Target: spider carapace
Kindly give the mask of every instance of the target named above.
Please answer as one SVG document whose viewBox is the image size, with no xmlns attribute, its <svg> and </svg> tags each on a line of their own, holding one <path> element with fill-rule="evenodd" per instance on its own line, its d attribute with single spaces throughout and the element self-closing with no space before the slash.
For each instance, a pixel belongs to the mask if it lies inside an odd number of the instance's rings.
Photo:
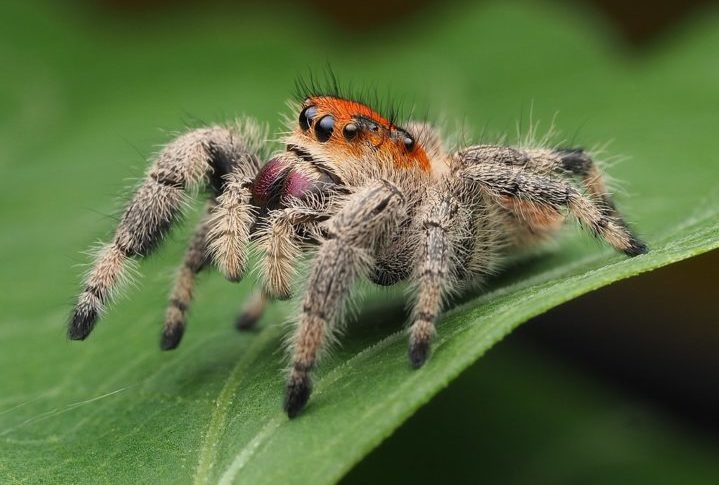
<svg viewBox="0 0 719 485">
<path fill-rule="evenodd" d="M 397 170 L 412 169 L 426 172 L 430 170 L 430 161 L 424 149 L 409 132 L 399 127 L 364 104 L 332 96 L 314 96 L 306 99 L 302 105 L 297 125 L 286 142 L 286 152 L 265 164 L 253 182 L 254 199 L 258 205 L 275 207 L 289 196 L 300 198 L 307 192 L 318 191 L 332 183 L 342 186 L 342 181 L 331 169 L 329 161 L 351 164 L 361 160 L 371 163 L 382 161 L 390 168 L 394 166 Z M 307 174 L 307 167 L 302 161 L 310 162 L 318 173 L 311 175 Z"/>
<path fill-rule="evenodd" d="M 191 130 L 163 147 L 125 210 L 111 242 L 101 248 L 70 318 L 69 337 L 80 341 L 89 335 L 133 260 L 148 255 L 162 239 L 186 205 L 187 194 L 206 187 L 207 208 L 189 244 L 170 297 L 161 338 L 162 350 L 175 349 L 183 336 L 197 273 L 212 263 L 231 281 L 239 281 L 245 273 L 249 248 L 259 249 L 259 290 L 237 320 L 238 329 L 254 326 L 268 300 L 289 298 L 296 290 L 301 301 L 288 351 L 290 359 L 283 407 L 291 418 L 304 409 L 311 392 L 311 370 L 344 322 L 343 313 L 356 282 L 363 278 L 384 286 L 407 280 L 412 310 L 408 328 L 410 364 L 417 369 L 427 360 L 435 327 L 448 296 L 461 288 L 477 284 L 498 268 L 504 256 L 555 237 L 567 217 L 573 217 L 588 231 L 630 257 L 646 252 L 646 246 L 635 236 L 616 209 L 597 164 L 584 150 L 542 146 L 517 148 L 498 145 L 447 146 L 437 129 L 425 122 L 410 122 L 400 127 L 365 104 L 335 96 L 314 93 L 303 99 L 282 138 L 284 149 L 262 164 L 265 133 L 251 120 Z M 311 268 L 305 278 L 296 278 L 297 261 L 311 253 Z"/>
</svg>

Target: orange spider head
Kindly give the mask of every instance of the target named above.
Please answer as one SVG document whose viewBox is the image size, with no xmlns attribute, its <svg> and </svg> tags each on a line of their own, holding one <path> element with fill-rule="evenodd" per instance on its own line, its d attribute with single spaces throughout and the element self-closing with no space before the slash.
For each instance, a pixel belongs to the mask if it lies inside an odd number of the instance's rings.
<svg viewBox="0 0 719 485">
<path fill-rule="evenodd" d="M 317 190 L 328 184 L 340 185 L 356 183 L 360 174 L 380 174 L 389 171 L 407 170 L 430 171 L 430 162 L 423 146 L 409 133 L 364 104 L 335 96 L 309 96 L 301 105 L 298 117 L 286 139 L 286 152 L 270 160 L 256 177 L 253 191 L 256 201 L 263 205 L 272 205 L 269 201 L 280 199 L 284 196 L 300 197 L 308 192 Z"/>
<path fill-rule="evenodd" d="M 425 171 L 429 170 L 429 161 L 423 147 L 418 144 L 412 135 L 364 104 L 354 101 L 332 96 L 314 96 L 306 99 L 302 105 L 295 134 L 303 144 L 326 153 L 333 159 L 350 161 L 368 160 L 374 158 L 381 162 L 389 161 L 394 168 L 400 169 L 413 168 Z"/>
</svg>

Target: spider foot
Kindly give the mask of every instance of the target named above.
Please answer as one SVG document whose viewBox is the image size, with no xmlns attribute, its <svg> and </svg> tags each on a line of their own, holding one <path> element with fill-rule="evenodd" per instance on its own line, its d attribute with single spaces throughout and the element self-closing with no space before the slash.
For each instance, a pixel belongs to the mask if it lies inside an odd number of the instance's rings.
<svg viewBox="0 0 719 485">
<path fill-rule="evenodd" d="M 160 345 L 161 349 L 164 351 L 172 350 L 178 347 L 184 334 L 184 325 L 171 325 L 164 328 L 161 336 Z"/>
<path fill-rule="evenodd" d="M 68 337 L 72 340 L 84 340 L 92 331 L 98 319 L 98 310 L 91 304 L 79 302 L 72 315 L 68 329 Z"/>
<path fill-rule="evenodd" d="M 430 343 L 435 331 L 433 323 L 430 321 L 420 319 L 413 324 L 410 330 L 410 339 L 408 353 L 410 363 L 414 369 L 420 368 L 426 361 L 430 354 L 431 347 Z"/>
<path fill-rule="evenodd" d="M 423 341 L 411 342 L 408 353 L 411 366 L 415 369 L 422 367 L 428 358 L 430 353 L 430 342 L 427 340 Z"/>
<path fill-rule="evenodd" d="M 635 235 L 630 232 L 630 238 L 628 247 L 623 252 L 628 256 L 633 257 L 644 254 L 648 253 L 648 248 L 646 244 Z"/>
<path fill-rule="evenodd" d="M 268 302 L 268 297 L 261 291 L 254 294 L 238 316 L 235 321 L 235 328 L 240 331 L 246 331 L 255 329 L 259 320 L 262 316 Z"/>
<path fill-rule="evenodd" d="M 300 370 L 295 367 L 286 385 L 284 405 L 283 407 L 289 418 L 295 418 L 304 409 L 312 391 L 312 383 L 306 370 Z"/>
<path fill-rule="evenodd" d="M 236 318 L 235 323 L 235 328 L 239 331 L 249 331 L 253 330 L 257 328 L 257 323 L 259 319 L 260 315 L 254 314 L 250 312 L 243 312 Z"/>
</svg>

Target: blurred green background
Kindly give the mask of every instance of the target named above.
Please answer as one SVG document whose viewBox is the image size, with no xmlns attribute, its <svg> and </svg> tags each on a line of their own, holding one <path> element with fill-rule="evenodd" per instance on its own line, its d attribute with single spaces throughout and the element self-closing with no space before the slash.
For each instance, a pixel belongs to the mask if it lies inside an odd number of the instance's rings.
<svg viewBox="0 0 719 485">
<path fill-rule="evenodd" d="M 627 3 L 598 0 L 584 3 L 514 2 L 315 2 L 281 3 L 97 1 L 49 2 L 5 2 L 0 8 L 0 226 L 0 306 L 4 314 L 0 322 L 0 473 L 3 482 L 112 481 L 120 469 L 125 481 L 143 481 L 156 475 L 128 457 L 146 454 L 131 438 L 110 455 L 92 447 L 94 440 L 55 418 L 79 419 L 63 406 L 90 396 L 106 376 L 123 371 L 132 352 L 114 354 L 106 348 L 138 345 L 138 355 L 152 348 L 174 262 L 180 257 L 190 223 L 173 234 L 166 250 L 142 266 L 143 283 L 115 308 L 125 315 L 104 320 L 91 342 L 105 338 L 104 348 L 64 343 L 64 323 L 85 259 L 79 252 L 109 233 L 127 188 L 143 173 L 146 159 L 177 130 L 247 114 L 267 122 L 277 131 L 296 76 L 332 65 L 339 77 L 393 93 L 432 118 L 479 133 L 515 135 L 518 119 L 526 132 L 529 114 L 545 130 L 552 119 L 568 141 L 587 146 L 614 140 L 607 153 L 629 157 L 614 169 L 626 190 L 620 197 L 640 230 L 656 234 L 687 217 L 686 207 L 709 192 L 719 178 L 716 135 L 719 124 L 719 10 L 709 2 Z M 511 335 L 416 414 L 345 477 L 346 483 L 719 483 L 719 320 L 716 309 L 719 254 L 715 251 L 588 294 L 531 321 Z M 208 278 L 197 305 L 224 305 L 196 312 L 197 321 L 215 338 L 226 329 L 241 302 L 236 291 L 215 277 Z M 651 161 L 673 169 L 661 187 L 652 183 Z M 159 357 L 143 361 L 137 372 L 162 362 Z M 148 432 L 160 432 L 168 424 L 157 419 Z M 581 240 L 568 246 L 577 252 L 591 244 Z M 100 371 L 93 376 L 82 372 L 88 362 Z M 202 329 L 187 336 L 201 346 Z M 147 469 L 169 467 L 147 458 Z M 167 448 L 186 446 L 181 436 Z M 367 329 L 358 339 L 377 340 Z M 188 354 L 171 357 L 179 366 Z M 104 464 L 93 472 L 98 457 Z"/>
</svg>

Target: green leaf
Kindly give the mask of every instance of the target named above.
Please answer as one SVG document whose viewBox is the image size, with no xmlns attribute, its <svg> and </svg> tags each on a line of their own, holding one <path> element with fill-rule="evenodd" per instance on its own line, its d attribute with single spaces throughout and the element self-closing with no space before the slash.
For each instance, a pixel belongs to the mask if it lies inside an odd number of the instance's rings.
<svg viewBox="0 0 719 485">
<path fill-rule="evenodd" d="M 633 392 L 618 392 L 616 385 L 561 359 L 529 339 L 513 336 L 506 343 L 499 345 L 454 381 L 450 387 L 417 412 L 392 436 L 368 456 L 343 479 L 344 485 L 374 483 L 410 484 L 423 483 L 491 483 L 514 484 L 540 483 L 589 484 L 627 483 L 636 484 L 714 484 L 719 476 L 716 445 L 691 428 Z M 634 283 L 623 287 L 642 288 Z"/>
<path fill-rule="evenodd" d="M 361 36 L 340 31 L 297 9 L 278 14 L 257 11 L 209 12 L 136 21 L 103 19 L 39 2 L 7 2 L 0 7 L 0 59 L 11 68 L 0 80 L 0 215 L 2 219 L 0 317 L 0 478 L 5 482 L 326 483 L 336 481 L 393 430 L 513 328 L 556 305 L 614 281 L 700 254 L 719 246 L 716 108 L 719 104 L 719 65 L 713 60 L 719 37 L 719 17 L 706 13 L 641 58 L 625 58 L 585 12 L 566 13 L 551 5 L 462 6 L 426 13 L 400 29 Z M 571 144 L 588 146 L 613 140 L 610 152 L 630 157 L 610 170 L 628 191 L 618 201 L 652 248 L 648 255 L 628 260 L 574 230 L 540 257 L 522 260 L 443 319 L 431 361 L 416 373 L 407 366 L 401 291 L 372 294 L 338 350 L 321 365 L 311 403 L 300 419 L 289 422 L 281 411 L 283 322 L 291 313 L 291 304 L 273 304 L 257 333 L 238 334 L 230 323 L 254 284 L 251 276 L 239 285 L 226 284 L 216 273 L 203 275 L 185 341 L 177 351 L 163 354 L 156 348 L 168 285 L 194 218 L 173 234 L 162 252 L 142 264 L 143 282 L 114 307 L 89 340 L 80 344 L 64 340 L 64 323 L 78 283 L 80 251 L 112 230 L 116 195 L 123 193 L 128 178 L 141 176 L 148 155 L 170 136 L 156 129 L 179 130 L 185 122 L 221 121 L 242 112 L 278 124 L 295 77 L 311 66 L 322 69 L 328 59 L 340 76 L 356 84 L 373 83 L 405 98 L 415 96 L 419 112 L 462 122 L 489 133 L 513 132 L 515 121 L 528 115 L 547 124 L 558 111 L 555 124 Z"/>
</svg>

